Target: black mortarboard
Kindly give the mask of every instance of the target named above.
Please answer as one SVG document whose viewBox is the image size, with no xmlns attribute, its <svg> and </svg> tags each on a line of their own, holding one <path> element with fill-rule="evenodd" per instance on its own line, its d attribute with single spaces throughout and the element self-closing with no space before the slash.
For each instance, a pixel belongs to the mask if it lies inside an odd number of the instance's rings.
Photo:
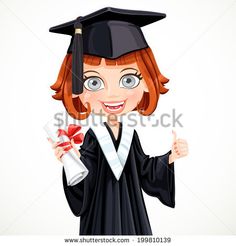
<svg viewBox="0 0 236 246">
<path fill-rule="evenodd" d="M 105 58 L 114 59 L 133 51 L 149 47 L 141 30 L 141 27 L 152 23 L 167 17 L 164 13 L 141 11 L 120 9 L 108 7 L 92 13 L 83 17 L 79 17 L 72 21 L 56 26 L 50 28 L 49 31 L 51 32 L 70 35 L 72 36 L 71 42 L 67 52 L 72 54 L 72 93 L 77 95 L 83 92 L 83 54 L 93 55 Z"/>
</svg>

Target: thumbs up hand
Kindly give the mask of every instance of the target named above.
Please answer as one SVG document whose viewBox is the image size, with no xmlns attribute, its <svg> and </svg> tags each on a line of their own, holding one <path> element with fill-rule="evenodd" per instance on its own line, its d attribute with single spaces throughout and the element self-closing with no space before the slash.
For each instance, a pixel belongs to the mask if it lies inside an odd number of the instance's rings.
<svg viewBox="0 0 236 246">
<path fill-rule="evenodd" d="M 177 139 L 177 137 L 176 132 L 172 130 L 173 137 L 173 141 L 172 146 L 171 153 L 169 157 L 169 164 L 173 163 L 175 160 L 188 155 L 188 144 L 186 140 L 182 139 Z"/>
</svg>

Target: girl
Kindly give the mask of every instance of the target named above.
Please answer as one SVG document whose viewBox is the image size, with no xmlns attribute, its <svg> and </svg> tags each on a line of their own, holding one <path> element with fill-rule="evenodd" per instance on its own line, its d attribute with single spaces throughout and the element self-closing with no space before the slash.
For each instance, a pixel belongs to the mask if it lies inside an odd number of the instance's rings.
<svg viewBox="0 0 236 246">
<path fill-rule="evenodd" d="M 186 141 L 181 139 L 176 139 L 175 132 L 172 149 L 162 156 L 150 157 L 143 152 L 137 133 L 134 129 L 117 120 L 117 116 L 123 115 L 134 110 L 145 116 L 152 114 L 156 108 L 160 94 L 165 94 L 168 90 L 164 86 L 168 81 L 160 72 L 151 50 L 148 46 L 139 27 L 164 18 L 164 14 L 149 12 L 125 10 L 110 8 L 106 8 L 92 14 L 50 29 L 52 31 L 72 35 L 72 41 L 73 49 L 70 47 L 61 67 L 57 81 L 51 88 L 57 92 L 52 98 L 62 101 L 67 111 L 73 118 L 81 120 L 86 118 L 90 115 L 91 111 L 95 114 L 104 114 L 108 121 L 98 126 L 92 126 L 87 132 L 80 150 L 76 149 L 73 140 L 71 143 L 81 161 L 89 171 L 88 175 L 81 181 L 70 185 L 69 176 L 63 167 L 63 182 L 65 194 L 69 205 L 75 216 L 80 216 L 80 235 L 151 235 L 152 233 L 143 197 L 142 190 L 151 196 L 157 197 L 165 205 L 175 208 L 174 160 L 187 155 L 188 149 Z M 66 152 L 64 148 L 53 143 L 58 160 Z M 78 48 L 82 41 L 84 40 L 82 58 Z M 81 65 L 83 78 L 79 78 L 81 71 Z M 71 29 L 75 29 L 75 33 L 71 34 Z M 82 38 L 77 36 L 83 34 Z"/>
</svg>

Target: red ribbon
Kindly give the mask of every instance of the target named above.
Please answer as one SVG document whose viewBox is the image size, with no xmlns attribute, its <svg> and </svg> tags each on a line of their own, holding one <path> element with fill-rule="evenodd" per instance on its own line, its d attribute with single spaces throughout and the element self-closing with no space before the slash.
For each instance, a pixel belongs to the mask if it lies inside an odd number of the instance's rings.
<svg viewBox="0 0 236 246">
<path fill-rule="evenodd" d="M 73 148 L 73 147 L 70 142 L 73 138 L 75 144 L 81 144 L 83 141 L 84 137 L 83 133 L 77 133 L 81 130 L 81 126 L 73 124 L 70 124 L 67 131 L 62 129 L 58 129 L 58 137 L 63 136 L 67 136 L 70 140 L 70 141 L 64 142 L 57 145 L 57 146 L 64 147 L 64 151 L 66 151 L 66 152 Z"/>
</svg>

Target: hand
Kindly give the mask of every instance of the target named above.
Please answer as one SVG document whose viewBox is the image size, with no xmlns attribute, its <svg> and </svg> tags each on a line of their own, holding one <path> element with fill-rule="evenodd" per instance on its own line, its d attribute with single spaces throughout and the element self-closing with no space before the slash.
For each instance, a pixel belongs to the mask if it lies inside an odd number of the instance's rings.
<svg viewBox="0 0 236 246">
<path fill-rule="evenodd" d="M 65 149 L 68 148 L 68 145 L 63 147 L 57 146 L 61 143 L 59 142 L 53 142 L 52 139 L 48 138 L 48 140 L 51 144 L 53 149 L 54 149 L 54 153 L 56 157 L 59 161 L 61 161 L 61 157 L 68 151 L 65 151 Z M 78 156 L 79 157 L 80 157 L 80 153 L 75 144 L 73 138 L 71 141 L 71 145 L 75 151 Z"/>
<path fill-rule="evenodd" d="M 182 139 L 177 139 L 176 132 L 172 130 L 173 136 L 173 142 L 170 156 L 169 157 L 169 164 L 173 163 L 175 160 L 188 155 L 188 144 L 186 140 Z"/>
</svg>

